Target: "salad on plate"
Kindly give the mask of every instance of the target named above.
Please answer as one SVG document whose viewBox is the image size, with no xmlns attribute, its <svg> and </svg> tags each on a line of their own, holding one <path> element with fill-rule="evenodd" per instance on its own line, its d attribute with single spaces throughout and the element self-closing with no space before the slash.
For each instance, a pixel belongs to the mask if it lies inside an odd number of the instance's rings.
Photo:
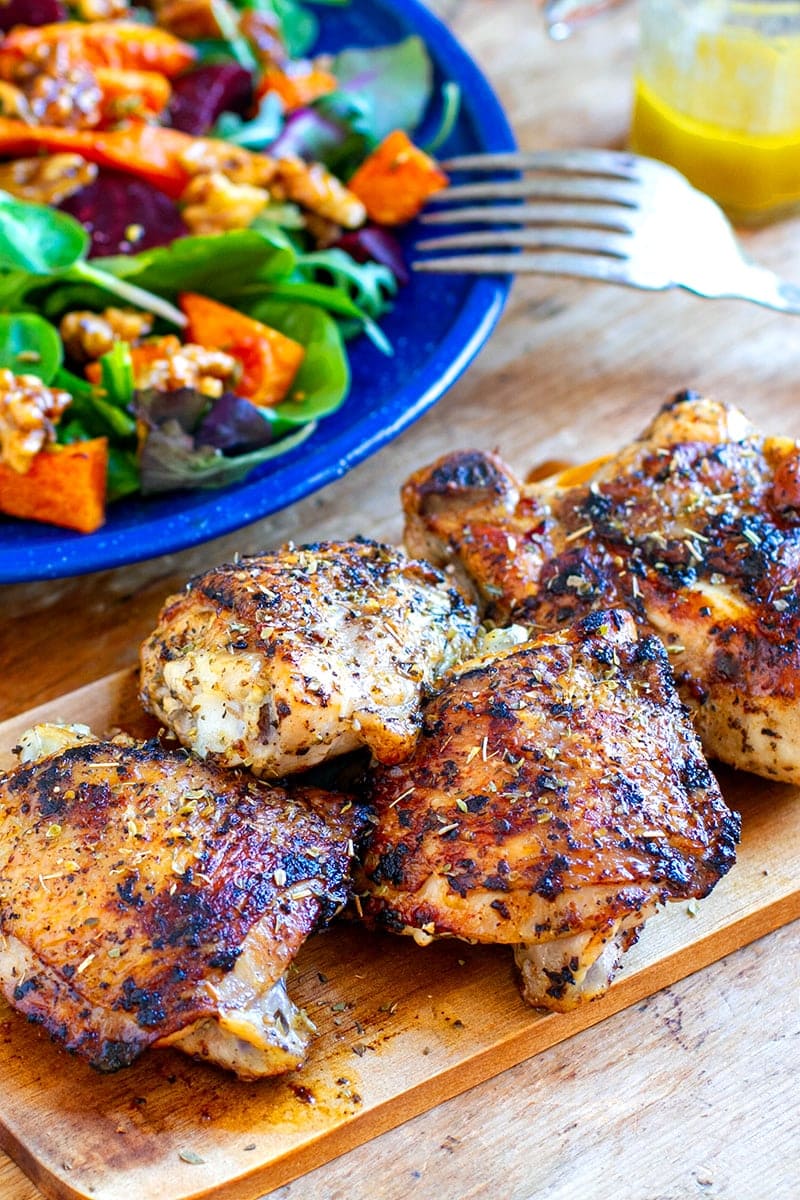
<svg viewBox="0 0 800 1200">
<path fill-rule="evenodd" d="M 350 379 L 346 342 L 361 333 L 391 352 L 378 322 L 406 277 L 401 250 L 392 231 L 410 220 L 447 180 L 432 156 L 458 114 L 458 88 L 445 85 L 439 134 L 423 149 L 411 139 L 431 101 L 433 71 L 423 41 L 414 35 L 391 45 L 310 56 L 317 30 L 313 8 L 296 0 L 153 0 L 147 8 L 120 0 L 9 0 L 0 10 L 0 511 L 89 533 L 103 525 L 107 504 L 126 495 L 224 486 L 302 442 L 347 396 Z"/>
</svg>

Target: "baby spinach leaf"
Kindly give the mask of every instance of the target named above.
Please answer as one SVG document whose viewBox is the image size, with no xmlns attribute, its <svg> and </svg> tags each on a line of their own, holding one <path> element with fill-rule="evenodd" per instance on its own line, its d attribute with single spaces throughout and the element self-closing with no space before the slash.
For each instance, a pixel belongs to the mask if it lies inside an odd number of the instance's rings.
<svg viewBox="0 0 800 1200">
<path fill-rule="evenodd" d="M 168 247 L 160 247 L 134 255 L 94 260 L 95 264 L 105 272 L 125 281 L 170 297 L 181 291 L 194 291 L 222 300 L 236 295 L 245 285 L 263 280 L 279 279 L 291 274 L 296 264 L 296 252 L 285 235 L 275 225 L 255 230 L 248 229 L 232 231 L 224 235 L 197 235 L 178 239 Z"/>
<path fill-rule="evenodd" d="M 433 74 L 431 62 L 422 39 L 417 36 L 412 36 L 397 44 L 375 48 L 361 48 L 344 50 L 335 57 L 332 70 L 339 82 L 339 90 L 356 94 L 369 105 L 369 116 L 365 123 L 374 142 L 380 142 L 392 131 L 399 128 L 411 134 L 420 122 L 431 97 Z"/>
<path fill-rule="evenodd" d="M 35 375 L 47 384 L 51 383 L 61 364 L 63 357 L 63 346 L 58 332 L 47 320 L 33 313 L 0 314 L 0 367 L 7 368 L 17 375 L 26 374 Z"/>
<path fill-rule="evenodd" d="M 178 325 L 186 323 L 183 315 L 162 298 L 107 276 L 96 265 L 85 262 L 90 240 L 85 228 L 71 216 L 49 207 L 17 199 L 0 191 L 0 268 L 4 273 L 0 278 L 0 304 L 7 306 L 18 303 L 34 289 L 56 279 L 67 279 L 97 284 L 113 295 Z"/>
<path fill-rule="evenodd" d="M 0 267 L 28 272 L 33 275 L 44 276 L 65 270 L 85 257 L 89 243 L 89 236 L 81 224 L 72 217 L 50 207 L 18 200 L 4 192 L 0 192 Z"/>
<path fill-rule="evenodd" d="M 297 303 L 284 303 L 270 299 L 261 301 L 248 310 L 250 315 L 306 346 L 306 353 L 288 398 L 272 410 L 277 417 L 292 425 L 299 425 L 329 414 L 341 406 L 349 390 L 350 374 L 349 365 L 340 332 L 335 321 L 321 309 Z"/>
<path fill-rule="evenodd" d="M 77 310 L 100 311 L 109 304 L 110 296 L 107 290 L 94 284 L 53 282 L 48 288 L 41 279 L 36 281 L 42 291 L 33 297 L 39 311 L 51 321 L 57 322 L 66 311 Z"/>
<path fill-rule="evenodd" d="M 108 273 L 99 268 L 93 263 L 78 261 L 64 274 L 65 278 L 81 281 L 99 286 L 113 296 L 136 308 L 153 313 L 173 325 L 184 326 L 187 322 L 185 316 L 164 298 L 142 287 Z"/>
<path fill-rule="evenodd" d="M 357 323 L 357 332 L 364 332 L 381 351 L 389 356 L 393 353 L 390 343 L 378 325 L 354 303 L 348 294 L 337 287 L 321 283 L 298 280 L 282 280 L 251 289 L 249 294 L 241 294 L 236 305 L 248 311 L 261 300 L 276 299 L 290 300 L 296 303 L 315 305 L 348 321 Z"/>
<path fill-rule="evenodd" d="M 13 312 L 30 306 L 29 294 L 45 282 L 40 276 L 36 276 L 25 270 L 4 270 L 0 269 L 0 311 Z"/>
</svg>

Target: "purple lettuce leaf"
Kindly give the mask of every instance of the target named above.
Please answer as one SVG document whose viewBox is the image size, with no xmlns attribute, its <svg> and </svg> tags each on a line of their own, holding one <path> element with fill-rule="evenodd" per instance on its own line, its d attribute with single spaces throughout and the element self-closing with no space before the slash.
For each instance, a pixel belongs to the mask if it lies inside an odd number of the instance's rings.
<svg viewBox="0 0 800 1200">
<path fill-rule="evenodd" d="M 256 467 L 297 447 L 311 435 L 316 427 L 313 421 L 273 444 L 237 456 L 225 456 L 220 449 L 208 446 L 196 446 L 194 438 L 183 430 L 176 420 L 168 420 L 164 425 L 151 429 L 142 449 L 140 457 L 141 490 L 144 495 L 168 491 L 227 486 L 243 478 Z"/>
<path fill-rule="evenodd" d="M 195 442 L 197 446 L 209 446 L 220 450 L 227 456 L 242 454 L 268 445 L 274 438 L 273 425 L 260 409 L 248 400 L 233 393 L 227 392 L 214 401 L 195 432 Z"/>
<path fill-rule="evenodd" d="M 401 245 L 393 233 L 381 226 L 371 224 L 345 234 L 335 243 L 336 247 L 344 250 L 358 263 L 373 261 L 388 267 L 393 273 L 399 284 L 407 285 L 411 277 L 405 262 Z"/>
<path fill-rule="evenodd" d="M 332 116 L 328 116 L 313 107 L 304 107 L 295 110 L 288 115 L 283 129 L 277 138 L 270 145 L 269 152 L 272 157 L 298 157 L 306 161 L 329 163 L 345 144 L 351 133 L 346 125 Z"/>
<path fill-rule="evenodd" d="M 141 447 L 139 462 L 142 494 L 199 487 L 219 487 L 241 478 L 262 461 L 282 451 L 267 449 L 284 427 L 247 400 L 232 393 L 224 393 L 220 398 L 211 398 L 190 387 L 167 392 L 151 389 L 136 391 L 133 406 L 136 415 L 147 425 L 147 435 Z M 296 440 L 291 438 L 286 448 Z"/>
</svg>

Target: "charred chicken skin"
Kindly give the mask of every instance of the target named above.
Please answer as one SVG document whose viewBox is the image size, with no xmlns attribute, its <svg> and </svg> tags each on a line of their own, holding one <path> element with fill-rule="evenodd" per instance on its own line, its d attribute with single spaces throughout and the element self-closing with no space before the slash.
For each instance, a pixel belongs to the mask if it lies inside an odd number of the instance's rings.
<svg viewBox="0 0 800 1200">
<path fill-rule="evenodd" d="M 708 755 L 774 779 L 800 783 L 800 444 L 785 437 L 762 437 L 737 409 L 684 392 L 663 409 L 641 439 L 611 458 L 524 486 L 497 456 L 475 452 L 455 453 L 410 477 L 403 492 L 409 550 L 441 566 L 452 563 L 464 587 L 479 596 L 488 618 L 502 624 L 511 619 L 544 631 L 555 629 L 591 611 L 614 604 L 631 610 L 642 627 L 655 631 L 665 641 L 683 700 L 688 704 Z"/>
<path fill-rule="evenodd" d="M 559 632 L 459 667 L 425 708 L 422 733 L 413 757 L 404 764 L 373 769 L 371 797 L 375 814 L 359 886 L 366 919 L 377 927 L 427 940 L 441 935 L 515 946 L 526 999 L 532 1004 L 562 1011 L 602 993 L 647 916 L 666 901 L 705 897 L 734 862 L 740 820 L 727 809 L 676 693 L 664 649 L 656 637 L 639 635 L 631 615 L 614 610 L 597 612 Z"/>
<path fill-rule="evenodd" d="M 341 797 L 271 787 L 241 772 L 226 773 L 158 743 L 99 742 L 80 730 L 53 740 L 47 727 L 25 735 L 22 764 L 0 779 L 0 986 L 11 1005 L 102 1072 L 129 1065 L 146 1047 L 171 1045 L 231 1069 L 248 1079 L 290 1071 L 304 1060 L 313 1026 L 287 996 L 283 975 L 307 936 L 347 901 L 352 832 Z M 325 823 L 313 810 L 325 806 Z"/>
<path fill-rule="evenodd" d="M 366 745 L 380 762 L 399 762 L 412 750 L 419 728 L 421 698 L 437 677 L 470 652 L 478 625 L 477 614 L 433 567 L 407 558 L 400 550 L 369 541 L 357 540 L 283 549 L 216 568 L 190 582 L 184 592 L 167 600 L 155 630 L 141 648 L 141 696 L 143 704 L 195 752 L 227 766 L 244 764 L 260 776 L 277 777 L 311 767 L 328 758 Z"/>
</svg>

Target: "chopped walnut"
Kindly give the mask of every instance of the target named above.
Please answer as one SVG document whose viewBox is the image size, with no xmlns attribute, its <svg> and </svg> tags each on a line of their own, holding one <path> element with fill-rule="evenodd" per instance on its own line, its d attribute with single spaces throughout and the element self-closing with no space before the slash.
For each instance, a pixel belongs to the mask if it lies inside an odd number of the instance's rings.
<svg viewBox="0 0 800 1200">
<path fill-rule="evenodd" d="M 98 126 L 102 116 L 101 108 L 103 95 L 91 68 L 74 66 L 69 68 L 63 75 L 39 74 L 26 89 L 30 111 L 38 123 L 65 128 L 88 129 Z"/>
<path fill-rule="evenodd" d="M 41 74 L 63 74 L 78 61 L 71 45 L 65 42 L 43 42 L 30 47 L 24 57 L 13 59 L 7 66 L 5 77 L 23 89 Z"/>
<path fill-rule="evenodd" d="M 76 17 L 85 21 L 109 20 L 131 18 L 128 0 L 72 0 L 71 6 Z"/>
<path fill-rule="evenodd" d="M 36 123 L 66 128 L 87 129 L 96 127 L 101 122 L 103 94 L 91 67 L 77 58 L 78 50 L 67 42 L 44 43 L 34 47 L 25 58 L 15 65 L 13 82 L 24 92 L 30 115 Z"/>
<path fill-rule="evenodd" d="M 30 125 L 35 123 L 25 93 L 13 84 L 6 81 L 0 81 L 0 116 L 14 118 Z"/>
<path fill-rule="evenodd" d="M 45 205 L 50 204 L 55 205 L 85 187 L 97 177 L 98 167 L 78 155 L 67 153 L 19 159 L 0 164 L 0 190 L 7 192 L 18 198 Z"/>
<path fill-rule="evenodd" d="M 149 361 L 145 360 L 136 369 L 136 385 L 139 390 L 151 389 L 168 392 L 184 388 L 192 388 L 210 397 L 222 396 L 226 384 L 233 383 L 240 370 L 240 364 L 233 356 L 192 343 L 181 344 L 178 338 L 170 335 L 160 339 L 159 344 L 163 353 Z"/>
<path fill-rule="evenodd" d="M 276 161 L 276 175 L 270 189 L 274 198 L 291 200 L 314 213 L 348 229 L 356 228 L 364 224 L 367 216 L 365 206 L 320 163 L 308 164 L 299 159 L 286 157 Z"/>
<path fill-rule="evenodd" d="M 55 424 L 73 399 L 68 392 L 49 388 L 37 377 L 32 375 L 14 375 L 9 369 L 0 369 L 0 461 L 22 474 L 27 472 L 36 456 L 46 444 L 55 440 Z"/>
<path fill-rule="evenodd" d="M 154 318 L 150 314 L 134 310 L 109 307 L 101 314 L 85 311 L 75 311 L 65 314 L 60 323 L 60 332 L 67 354 L 77 362 L 86 362 L 96 360 L 111 350 L 116 342 L 122 341 L 134 344 L 151 332 Z"/>
<path fill-rule="evenodd" d="M 270 195 L 266 190 L 243 184 L 234 184 L 223 174 L 216 172 L 195 176 L 181 195 L 182 218 L 193 234 L 212 234 L 248 227 L 269 201 Z"/>
<path fill-rule="evenodd" d="M 218 139 L 197 137 L 193 139 L 192 143 L 179 157 L 179 164 L 192 176 L 220 173 L 234 183 L 259 187 L 267 187 L 275 175 L 277 163 L 265 155 L 251 152 Z"/>
</svg>

